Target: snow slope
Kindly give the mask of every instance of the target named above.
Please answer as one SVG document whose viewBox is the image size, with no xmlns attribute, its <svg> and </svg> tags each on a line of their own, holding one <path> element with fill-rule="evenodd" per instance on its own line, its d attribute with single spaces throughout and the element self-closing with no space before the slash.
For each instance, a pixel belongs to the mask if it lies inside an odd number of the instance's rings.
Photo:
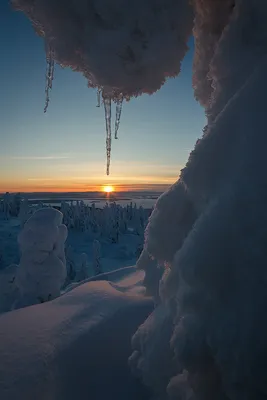
<svg viewBox="0 0 267 400">
<path fill-rule="evenodd" d="M 132 289 L 140 286 L 141 273 L 138 271 L 119 283 L 113 284 L 106 281 L 88 282 L 80 286 L 51 302 L 33 306 L 0 315 L 0 400 L 7 400 L 66 400 L 90 398 L 91 399 L 141 400 L 149 398 L 146 390 L 138 380 L 131 375 L 127 360 L 131 352 L 131 337 L 139 326 L 153 310 L 153 301 L 136 293 Z"/>
</svg>

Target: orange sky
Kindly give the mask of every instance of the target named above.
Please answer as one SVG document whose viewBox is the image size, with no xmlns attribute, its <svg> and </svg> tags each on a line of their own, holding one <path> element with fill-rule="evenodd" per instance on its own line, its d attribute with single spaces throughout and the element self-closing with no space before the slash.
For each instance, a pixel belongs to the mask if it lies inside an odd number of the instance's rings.
<svg viewBox="0 0 267 400">
<path fill-rule="evenodd" d="M 163 191 L 177 180 L 180 170 L 179 165 L 157 164 L 139 162 L 131 163 L 123 162 L 115 160 L 112 164 L 112 168 L 110 176 L 106 176 L 104 163 L 95 163 L 88 161 L 84 162 L 79 160 L 73 162 L 64 158 L 54 161 L 49 158 L 16 158 L 6 158 L 3 163 L 4 168 L 0 169 L 0 192 L 68 192 L 101 191 L 103 185 L 113 185 L 117 191 L 151 190 L 154 191 Z"/>
<path fill-rule="evenodd" d="M 13 193 L 20 192 L 24 193 L 43 192 L 55 192 L 59 193 L 68 192 L 87 192 L 89 191 L 94 192 L 103 191 L 103 186 L 108 185 L 112 185 L 115 191 L 119 192 L 136 191 L 152 191 L 161 192 L 166 190 L 173 182 L 168 183 L 156 184 L 117 184 L 113 181 L 102 184 L 92 185 L 79 185 L 73 186 L 73 184 L 69 185 L 65 182 L 52 185 L 51 184 L 45 185 L 41 184 L 41 185 L 35 184 L 37 185 L 21 185 L 20 183 L 14 184 L 7 184 L 9 183 L 1 184 L 0 182 L 0 193 L 10 192 Z"/>
</svg>

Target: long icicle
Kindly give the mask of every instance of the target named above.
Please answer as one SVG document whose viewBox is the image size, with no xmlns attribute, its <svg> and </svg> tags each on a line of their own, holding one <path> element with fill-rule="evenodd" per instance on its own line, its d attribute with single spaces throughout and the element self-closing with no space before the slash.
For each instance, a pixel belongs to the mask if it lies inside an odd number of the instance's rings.
<svg viewBox="0 0 267 400">
<path fill-rule="evenodd" d="M 101 89 L 98 88 L 97 91 L 97 103 L 96 107 L 100 107 L 101 99 Z"/>
<path fill-rule="evenodd" d="M 103 96 L 103 99 L 105 111 L 106 129 L 106 147 L 107 161 L 106 174 L 109 175 L 110 169 L 111 146 L 111 98 L 109 97 Z"/>
<path fill-rule="evenodd" d="M 46 76 L 46 84 L 45 93 L 46 97 L 45 102 L 44 113 L 48 112 L 47 111 L 50 99 L 50 91 L 52 90 L 52 86 L 54 77 L 54 69 L 55 65 L 53 57 L 52 50 L 50 46 L 48 46 L 46 54 L 47 63 Z"/>
<path fill-rule="evenodd" d="M 118 131 L 120 123 L 122 109 L 123 97 L 122 97 L 117 101 L 116 106 L 116 112 L 115 129 L 115 139 L 118 139 Z"/>
</svg>

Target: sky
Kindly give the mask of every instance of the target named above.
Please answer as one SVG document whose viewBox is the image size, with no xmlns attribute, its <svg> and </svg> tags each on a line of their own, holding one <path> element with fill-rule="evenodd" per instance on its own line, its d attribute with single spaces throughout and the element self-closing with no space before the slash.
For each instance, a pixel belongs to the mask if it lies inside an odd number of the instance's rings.
<svg viewBox="0 0 267 400">
<path fill-rule="evenodd" d="M 184 60 L 181 73 L 178 78 L 168 80 L 161 90 L 151 96 L 145 95 L 124 104 L 119 132 L 119 140 L 113 141 L 110 177 L 106 176 L 105 124 L 104 109 L 96 107 L 96 92 L 88 88 L 85 78 L 78 73 L 56 66 L 55 75 L 48 112 L 43 114 L 45 98 L 45 75 L 46 65 L 43 41 L 34 32 L 29 21 L 22 13 L 13 11 L 6 0 L 1 0 L 0 5 L 0 32 L 1 60 L 0 66 L 1 86 L 0 109 L 1 136 L 0 157 L 0 192 L 88 191 L 100 189 L 104 185 L 114 185 L 117 190 L 144 190 L 163 189 L 176 181 L 196 141 L 201 135 L 206 121 L 204 111 L 194 98 L 192 86 L 193 39 L 190 40 L 190 50 Z"/>
</svg>

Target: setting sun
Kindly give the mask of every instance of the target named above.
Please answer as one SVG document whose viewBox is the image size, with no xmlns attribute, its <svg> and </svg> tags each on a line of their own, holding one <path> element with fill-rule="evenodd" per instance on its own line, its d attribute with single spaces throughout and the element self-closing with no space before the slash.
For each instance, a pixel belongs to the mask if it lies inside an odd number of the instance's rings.
<svg viewBox="0 0 267 400">
<path fill-rule="evenodd" d="M 114 187 L 112 186 L 105 186 L 104 185 L 103 190 L 105 193 L 110 193 L 114 191 Z"/>
</svg>

